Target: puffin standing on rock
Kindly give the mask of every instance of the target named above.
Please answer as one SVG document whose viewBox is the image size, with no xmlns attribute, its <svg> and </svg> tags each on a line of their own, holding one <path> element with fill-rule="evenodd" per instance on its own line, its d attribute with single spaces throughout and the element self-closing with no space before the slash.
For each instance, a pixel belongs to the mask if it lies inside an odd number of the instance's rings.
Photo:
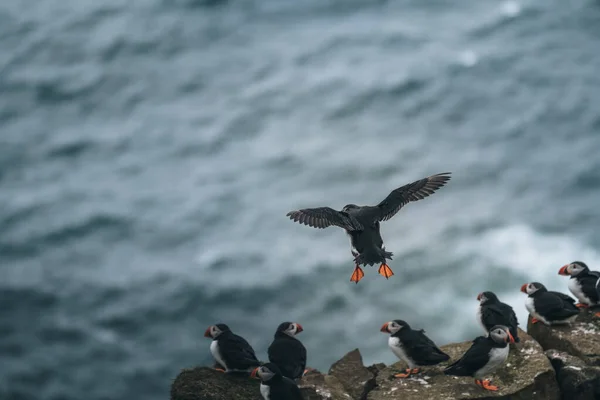
<svg viewBox="0 0 600 400">
<path fill-rule="evenodd" d="M 430 366 L 439 364 L 450 359 L 448 355 L 438 348 L 435 343 L 426 336 L 424 330 L 413 330 L 404 320 L 395 320 L 384 323 L 379 331 L 391 334 L 388 340 L 388 345 L 394 354 L 409 365 L 404 373 L 393 375 L 397 378 L 406 378 L 412 375 L 420 372 L 420 366 Z"/>
<path fill-rule="evenodd" d="M 257 358 L 254 350 L 248 342 L 243 338 L 233 333 L 227 325 L 220 323 L 215 325 L 211 325 L 205 332 L 204 336 L 213 339 L 210 348 L 212 354 L 217 363 L 224 367 L 226 370 L 215 368 L 222 372 L 245 372 L 249 373 L 255 367 L 262 364 Z"/>
<path fill-rule="evenodd" d="M 267 363 L 254 369 L 251 374 L 251 377 L 257 377 L 261 380 L 260 391 L 264 400 L 305 400 L 300 390 L 294 381 L 283 376 L 278 366 L 273 363 Z"/>
<path fill-rule="evenodd" d="M 599 295 L 597 287 L 600 277 L 600 272 L 590 270 L 586 264 L 580 261 L 575 261 L 560 268 L 558 275 L 570 276 L 568 286 L 571 293 L 580 301 L 575 305 L 580 308 L 586 308 L 600 304 L 599 303 Z"/>
<path fill-rule="evenodd" d="M 490 291 L 481 292 L 477 297 L 477 299 L 480 303 L 477 313 L 477 319 L 480 324 L 486 333 L 489 333 L 489 330 L 495 326 L 500 325 L 509 327 L 512 336 L 517 344 L 520 341 L 517 328 L 519 324 L 517 317 L 512 307 L 509 305 L 500 301 L 494 293 Z"/>
<path fill-rule="evenodd" d="M 564 324 L 572 322 L 579 313 L 579 308 L 576 307 L 574 299 L 569 296 L 559 292 L 552 291 L 548 291 L 544 285 L 538 282 L 532 282 L 527 284 L 523 284 L 521 288 L 522 292 L 528 295 L 525 304 L 526 308 L 532 316 L 532 323 L 537 323 L 541 321 L 546 325 Z"/>
<path fill-rule="evenodd" d="M 307 352 L 305 347 L 295 336 L 304 330 L 299 323 L 283 322 L 278 327 L 274 336 L 274 339 L 268 349 L 268 353 L 269 361 L 275 364 L 279 367 L 280 371 L 283 376 L 293 380 L 300 379 L 306 371 Z"/>
<path fill-rule="evenodd" d="M 359 265 L 372 265 L 380 262 L 379 273 L 387 279 L 393 275 L 393 271 L 386 263 L 386 259 L 392 259 L 393 253 L 386 251 L 383 242 L 380 232 L 380 223 L 390 219 L 404 206 L 410 202 L 421 200 L 427 197 L 446 184 L 450 179 L 450 172 L 430 176 L 405 185 L 392 191 L 385 199 L 375 206 L 360 206 L 353 204 L 348 204 L 340 211 L 327 207 L 301 209 L 289 212 L 287 216 L 294 221 L 312 227 L 322 229 L 333 225 L 343 228 L 350 237 L 352 255 L 354 256 L 355 268 L 350 280 L 357 283 L 365 276 Z"/>
<path fill-rule="evenodd" d="M 514 339 L 511 334 L 508 327 L 499 325 L 491 328 L 487 337 L 481 336 L 474 339 L 471 346 L 463 356 L 444 370 L 445 375 L 464 376 L 470 376 L 475 378 L 475 383 L 482 388 L 492 391 L 497 391 L 498 387 L 491 384 L 489 379 L 481 379 L 490 374 L 506 361 L 509 354 L 509 343 L 514 343 Z"/>
</svg>

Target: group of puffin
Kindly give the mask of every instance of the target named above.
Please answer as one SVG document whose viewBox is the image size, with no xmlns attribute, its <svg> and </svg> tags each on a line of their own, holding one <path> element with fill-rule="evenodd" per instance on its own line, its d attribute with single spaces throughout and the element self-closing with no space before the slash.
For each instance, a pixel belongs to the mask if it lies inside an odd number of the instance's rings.
<svg viewBox="0 0 600 400">
<path fill-rule="evenodd" d="M 392 259 L 393 253 L 386 251 L 380 232 L 380 223 L 390 219 L 407 203 L 424 199 L 445 185 L 450 179 L 450 172 L 433 175 L 410 183 L 394 190 L 376 206 L 345 205 L 340 212 L 330 207 L 307 208 L 289 212 L 287 216 L 294 221 L 316 228 L 322 229 L 333 225 L 343 228 L 350 238 L 355 267 L 350 280 L 357 283 L 365 276 L 361 266 L 380 264 L 378 273 L 388 279 L 394 275 L 386 260 Z M 217 364 L 217 370 L 228 373 L 242 373 L 261 380 L 260 391 L 264 400 L 302 400 L 303 396 L 297 384 L 307 371 L 306 365 L 307 355 L 306 348 L 295 336 L 304 330 L 300 324 L 293 322 L 283 322 L 277 328 L 272 342 L 268 349 L 268 363 L 260 362 L 253 348 L 244 338 L 233 333 L 227 325 L 221 323 L 208 327 L 204 336 L 212 339 L 210 350 Z M 457 360 L 444 369 L 444 374 L 448 375 L 473 377 L 477 385 L 492 392 L 498 390 L 487 377 L 507 360 L 510 344 L 519 342 L 517 327 L 519 323 L 512 307 L 500 301 L 494 293 L 487 291 L 476 296 L 480 304 L 477 313 L 477 319 L 486 334 L 474 339 L 469 349 Z M 547 290 L 543 284 L 534 281 L 523 285 L 520 290 L 528 295 L 525 305 L 532 317 L 532 323 L 542 322 L 547 325 L 569 323 L 577 316 L 580 308 L 600 305 L 600 272 L 592 271 L 582 262 L 576 261 L 561 268 L 558 274 L 571 276 L 568 287 L 578 300 L 577 305 L 571 297 L 561 293 Z M 394 374 L 395 378 L 407 378 L 420 372 L 422 367 L 431 366 L 450 360 L 450 356 L 439 349 L 435 343 L 425 335 L 425 331 L 412 329 L 407 322 L 398 319 L 384 323 L 380 331 L 389 334 L 388 345 L 396 356 L 407 363 L 408 367 L 403 373 Z"/>
</svg>

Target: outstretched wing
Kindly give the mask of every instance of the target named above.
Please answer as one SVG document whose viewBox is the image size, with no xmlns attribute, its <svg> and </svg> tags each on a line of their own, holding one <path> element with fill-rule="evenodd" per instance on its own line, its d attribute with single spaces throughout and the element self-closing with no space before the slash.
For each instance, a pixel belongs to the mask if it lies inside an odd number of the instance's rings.
<svg viewBox="0 0 600 400">
<path fill-rule="evenodd" d="M 349 231 L 362 230 L 363 226 L 355 218 L 344 212 L 337 211 L 329 207 L 322 207 L 318 208 L 311 208 L 288 212 L 287 216 L 294 221 L 316 228 L 322 229 L 332 225 L 340 227 Z"/>
<path fill-rule="evenodd" d="M 377 217 L 379 221 L 386 221 L 393 217 L 403 206 L 412 201 L 417 201 L 427 197 L 446 184 L 450 179 L 450 172 L 438 174 L 410 183 L 392 191 L 389 195 L 374 208 L 377 212 Z"/>
</svg>

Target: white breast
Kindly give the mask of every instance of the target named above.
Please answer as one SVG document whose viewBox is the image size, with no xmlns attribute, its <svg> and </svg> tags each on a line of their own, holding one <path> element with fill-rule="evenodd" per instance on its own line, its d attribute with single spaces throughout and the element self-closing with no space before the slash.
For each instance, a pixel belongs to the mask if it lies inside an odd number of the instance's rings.
<svg viewBox="0 0 600 400">
<path fill-rule="evenodd" d="M 405 351 L 401 341 L 396 337 L 390 336 L 388 340 L 388 345 L 394 354 L 400 359 L 406 362 L 411 369 L 417 367 L 414 361 L 409 357 Z"/>
<path fill-rule="evenodd" d="M 595 304 L 583 293 L 582 287 L 580 283 L 577 279 L 573 278 L 574 279 L 569 279 L 568 286 L 568 287 L 571 292 L 579 301 L 581 303 L 591 305 Z"/>
<path fill-rule="evenodd" d="M 547 325 L 550 325 L 550 322 L 542 316 L 536 312 L 534 304 L 534 299 L 531 297 L 527 296 L 526 300 L 525 301 L 525 306 L 526 308 L 532 316 L 533 317 L 541 321 Z"/>
<path fill-rule="evenodd" d="M 482 320 L 482 308 L 483 307 L 479 306 L 476 313 L 476 318 L 478 323 L 479 323 L 486 335 L 490 335 L 489 334 Z"/>
<path fill-rule="evenodd" d="M 224 361 L 220 353 L 218 341 L 217 340 L 213 340 L 210 346 L 210 350 L 215 360 L 220 364 L 227 370 L 227 366 Z"/>
<path fill-rule="evenodd" d="M 489 353 L 489 360 L 487 364 L 476 372 L 474 375 L 475 378 L 480 379 L 484 378 L 505 362 L 508 356 L 509 352 L 509 347 L 508 345 L 503 348 L 492 348 Z"/>
<path fill-rule="evenodd" d="M 264 400 L 270 400 L 270 386 L 261 383 L 260 388 L 260 392 Z"/>
</svg>

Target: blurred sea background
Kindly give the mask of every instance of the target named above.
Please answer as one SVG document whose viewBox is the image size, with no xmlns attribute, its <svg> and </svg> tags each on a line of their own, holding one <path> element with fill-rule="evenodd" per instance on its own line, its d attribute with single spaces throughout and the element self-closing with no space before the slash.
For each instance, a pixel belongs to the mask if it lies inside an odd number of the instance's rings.
<svg viewBox="0 0 600 400">
<path fill-rule="evenodd" d="M 263 361 L 276 326 L 285 320 L 300 322 L 305 330 L 299 337 L 309 350 L 309 366 L 324 370 L 353 348 L 360 348 L 366 364 L 395 361 L 379 328 L 385 321 L 400 318 L 425 331 L 439 344 L 468 340 L 482 333 L 475 319 L 477 293 L 490 289 L 515 308 L 524 328 L 526 316 L 520 285 L 531 280 L 568 293 L 566 278 L 556 275 L 561 265 L 579 259 L 600 270 L 600 50 L 600 3 L 596 0 L 459 1 L 259 0 L 4 0 L 0 10 L 0 400 L 167 399 L 170 384 L 181 368 L 210 364 L 209 341 L 202 335 L 208 325 L 223 321 L 252 344 Z M 396 187 L 445 170 L 454 173 L 449 184 L 425 200 L 409 204 L 381 227 L 387 250 L 396 254 L 390 265 L 396 275 L 387 281 L 372 266 L 357 286 L 349 281 L 353 266 L 348 238 L 340 228 L 314 229 L 291 222 L 284 214 L 293 209 L 321 206 L 342 207 L 347 203 L 376 204 Z"/>
</svg>

